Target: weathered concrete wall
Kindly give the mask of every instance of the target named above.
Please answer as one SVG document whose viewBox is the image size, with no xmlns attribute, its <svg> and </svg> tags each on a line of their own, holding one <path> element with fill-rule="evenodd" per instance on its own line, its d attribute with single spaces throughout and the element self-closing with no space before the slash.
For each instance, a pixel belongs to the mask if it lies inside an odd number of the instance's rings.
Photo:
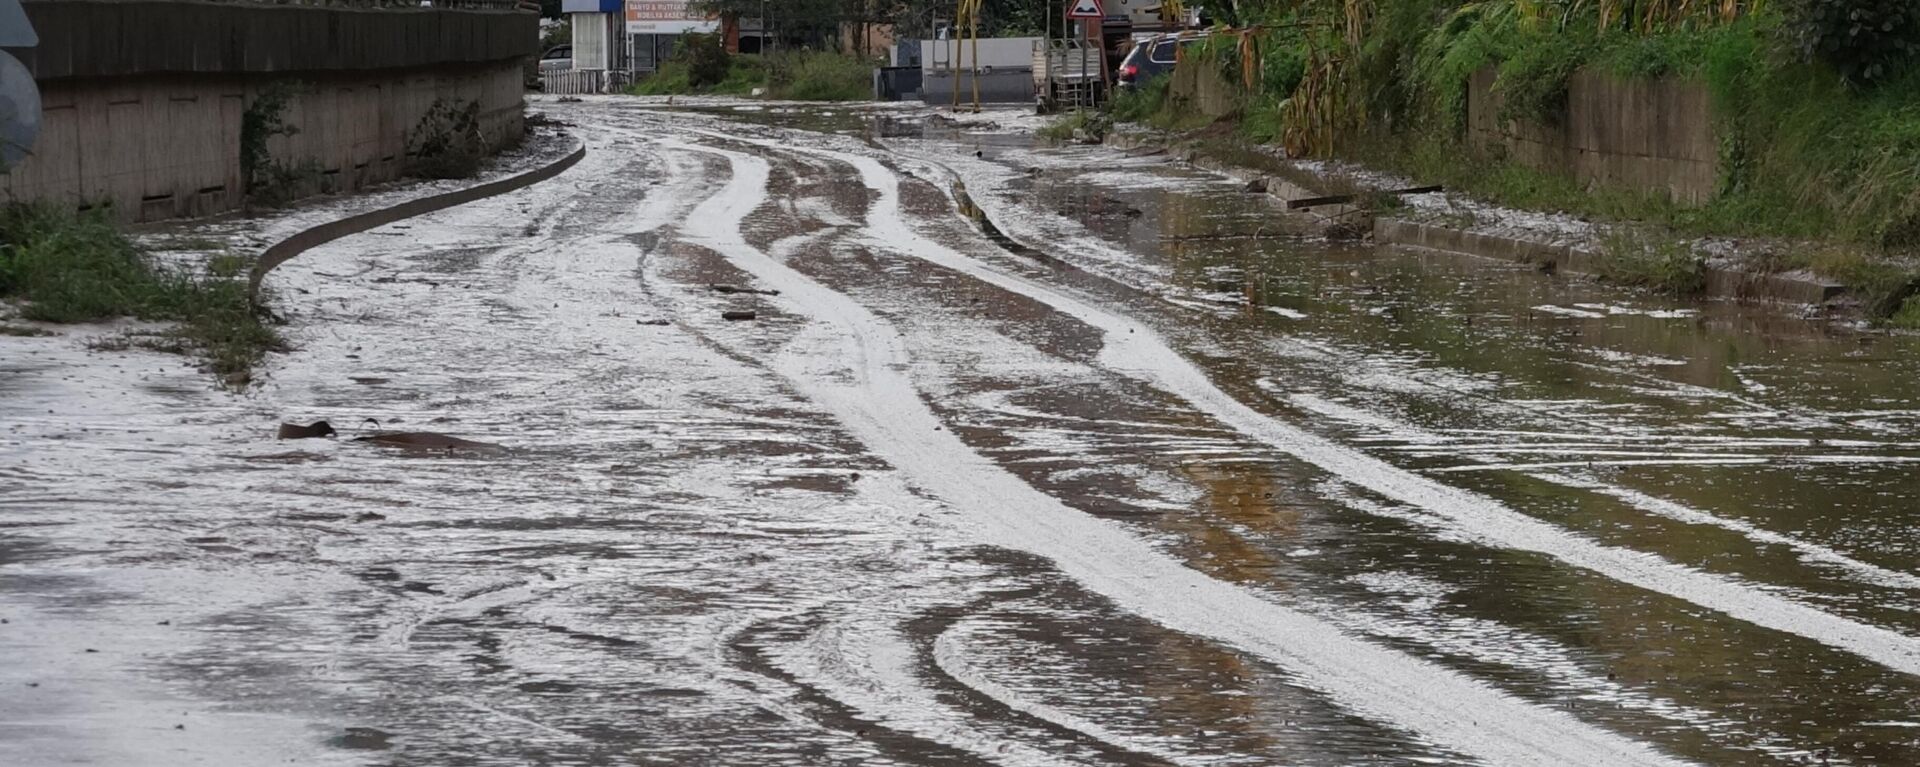
<svg viewBox="0 0 1920 767">
<path fill-rule="evenodd" d="M 1715 195 L 1719 181 L 1718 140 L 1712 120 L 1710 96 L 1704 85 L 1675 79 L 1621 80 L 1596 71 L 1580 71 L 1570 80 L 1567 110 L 1554 125 L 1499 120 L 1502 99 L 1494 89 L 1495 71 L 1486 68 L 1471 80 L 1468 105 L 1468 136 L 1476 146 L 1500 146 L 1511 159 L 1540 170 L 1559 173 L 1586 184 L 1665 194 L 1683 204 L 1703 204 Z"/>
<path fill-rule="evenodd" d="M 997 69 L 990 74 L 984 73 L 978 76 L 980 98 L 983 103 L 1031 103 L 1035 100 L 1033 76 L 1029 66 L 1007 69 Z M 961 71 L 957 75 L 943 71 L 922 70 L 921 98 L 924 103 L 936 106 L 951 104 L 956 86 L 959 91 L 961 104 L 972 104 L 975 78 L 970 71 Z"/>
<path fill-rule="evenodd" d="M 422 8 L 367 9 L 291 6 L 249 2 L 200 2 L 193 0 L 27 0 L 22 4 L 41 39 L 38 48 L 11 51 L 40 79 L 117 77 L 161 73 L 286 73 L 367 71 L 495 61 L 528 55 L 538 46 L 538 21 L 531 12 Z"/>
<path fill-rule="evenodd" d="M 148 0 L 64 0 L 26 4 L 43 42 L 37 50 L 15 52 L 35 70 L 43 95 L 43 131 L 32 156 L 0 177 L 0 191 L 12 199 L 49 201 L 83 207 L 110 203 L 122 218 L 134 221 L 204 215 L 237 208 L 244 202 L 241 163 L 241 125 L 246 108 L 267 88 L 286 87 L 293 91 L 283 118 L 299 132 L 267 141 L 272 161 L 317 172 L 312 184 L 321 191 L 347 191 L 398 177 L 405 169 L 408 137 L 436 101 L 479 104 L 482 133 L 494 148 L 517 141 L 523 129 L 523 59 L 537 49 L 537 22 L 531 13 L 437 10 L 354 10 Z"/>
<path fill-rule="evenodd" d="M 1239 89 L 1219 72 L 1217 67 L 1186 61 L 1175 67 L 1168 85 L 1168 97 L 1174 109 L 1180 112 L 1200 114 L 1210 118 L 1218 118 L 1238 113 L 1242 106 Z"/>
</svg>

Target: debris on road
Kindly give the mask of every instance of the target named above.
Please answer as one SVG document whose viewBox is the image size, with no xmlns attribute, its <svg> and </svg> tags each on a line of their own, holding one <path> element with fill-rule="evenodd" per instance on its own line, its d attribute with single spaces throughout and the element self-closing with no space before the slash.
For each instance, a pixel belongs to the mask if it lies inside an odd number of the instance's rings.
<svg viewBox="0 0 1920 767">
<path fill-rule="evenodd" d="M 779 290 L 747 288 L 724 284 L 711 284 L 707 288 L 712 291 L 724 294 L 742 294 L 765 295 L 771 296 L 780 294 Z"/>
<path fill-rule="evenodd" d="M 333 436 L 337 433 L 327 420 L 319 420 L 307 425 L 284 423 L 280 424 L 276 438 L 281 440 L 294 439 L 325 438 Z"/>
</svg>

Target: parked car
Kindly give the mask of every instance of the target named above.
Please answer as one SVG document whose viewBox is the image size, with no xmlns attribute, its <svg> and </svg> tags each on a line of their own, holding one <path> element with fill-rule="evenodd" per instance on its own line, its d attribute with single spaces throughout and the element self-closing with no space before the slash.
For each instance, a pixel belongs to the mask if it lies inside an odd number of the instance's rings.
<svg viewBox="0 0 1920 767">
<path fill-rule="evenodd" d="M 1162 33 L 1138 40 L 1120 64 L 1116 79 L 1119 87 L 1128 88 L 1144 83 L 1156 77 L 1171 74 L 1178 60 L 1177 52 L 1178 48 L 1195 45 L 1205 38 L 1206 32 Z"/>
<path fill-rule="evenodd" d="M 572 53 L 571 44 L 566 45 L 558 45 L 548 49 L 542 55 L 539 62 L 539 70 L 542 72 L 568 70 L 572 69 Z"/>
</svg>

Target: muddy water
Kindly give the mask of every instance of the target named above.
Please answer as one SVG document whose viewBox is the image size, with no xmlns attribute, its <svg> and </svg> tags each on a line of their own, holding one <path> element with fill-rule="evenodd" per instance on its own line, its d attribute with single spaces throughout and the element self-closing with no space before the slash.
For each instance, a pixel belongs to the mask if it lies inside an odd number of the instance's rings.
<svg viewBox="0 0 1920 767">
<path fill-rule="evenodd" d="M 1146 317 L 1233 395 L 1402 468 L 1477 494 L 1584 542 L 1643 555 L 1839 619 L 1839 634 L 1799 628 L 1790 617 L 1758 627 L 1715 610 L 1727 604 L 1627 583 L 1581 566 L 1558 543 L 1516 552 L 1470 524 L 1433 520 L 1351 482 L 1232 439 L 1149 438 L 1107 425 L 1142 420 L 1157 404 L 1147 392 L 1114 407 L 1112 386 L 1046 386 L 980 377 L 966 381 L 980 422 L 967 435 L 1004 461 L 1062 467 L 1021 471 L 1024 478 L 1086 510 L 1164 537 L 1167 550 L 1206 574 L 1318 604 L 1353 630 L 1478 676 L 1513 692 L 1712 763 L 1767 763 L 1805 759 L 1902 763 L 1914 758 L 1908 728 L 1918 689 L 1909 672 L 1849 651 L 1847 635 L 1868 634 L 1902 653 L 1915 630 L 1911 519 L 1912 339 L 1865 333 L 1835 323 L 1797 318 L 1791 308 L 1677 301 L 1495 262 L 1293 238 L 1278 230 L 1269 201 L 1198 170 L 1104 150 L 1036 148 L 1022 138 L 933 125 L 920 134 L 889 120 L 868 131 L 907 167 L 926 161 L 973 184 L 996 228 L 1008 231 L 1032 263 L 1003 262 Z M 1141 510 L 1138 474 L 1178 477 L 1187 501 Z M 757 124 L 818 128 L 803 113 L 746 115 Z M 1080 420 L 1076 435 L 1056 428 L 1061 417 Z"/>
<path fill-rule="evenodd" d="M 286 264 L 271 280 L 298 351 L 272 362 L 265 387 L 245 401 L 123 398 L 109 411 L 25 370 L 9 379 L 4 532 L 0 540 L 0 650 L 27 660 L 0 670 L 29 693 L 0 698 L 0 762 L 257 763 L 259 752 L 354 764 L 1910 764 L 1920 761 L 1912 491 L 1913 343 L 1756 308 L 1677 302 L 1504 265 L 1295 238 L 1277 230 L 1268 200 L 1162 158 L 1036 146 L 1023 136 L 863 108 L 651 110 L 592 100 L 568 112 L 591 147 L 587 161 L 549 184 L 347 239 Z M 402 455 L 351 443 L 274 444 L 273 420 L 365 418 L 507 444 L 508 456 Z M 1003 237 L 987 238 L 947 195 L 957 179 Z"/>
<path fill-rule="evenodd" d="M 1272 203 L 1194 170 L 1093 149 L 1039 149 L 965 141 L 944 162 L 963 167 L 970 149 L 1019 172 L 962 171 L 979 179 L 1010 179 L 995 216 L 1031 246 L 1132 288 L 1130 299 L 1226 388 L 1392 463 L 1494 498 L 1581 537 L 1727 576 L 1865 624 L 1916 635 L 1914 548 L 1916 340 L 1796 318 L 1790 308 L 1676 301 L 1491 261 L 1274 236 Z M 1762 630 L 1522 553 L 1435 538 L 1433 528 L 1357 520 L 1325 503 L 1350 496 L 1338 478 L 1322 479 L 1323 499 L 1289 509 L 1271 488 L 1316 482 L 1263 466 L 1226 474 L 1197 460 L 1190 473 L 1242 478 L 1232 490 L 1208 493 L 1192 514 L 1164 517 L 1210 573 L 1303 589 L 1343 611 L 1358 609 L 1360 629 L 1489 677 L 1516 692 L 1637 731 L 1674 718 L 1711 731 L 1660 736 L 1712 763 L 1760 763 L 1806 756 L 1899 764 L 1916 759 L 1910 725 L 1920 690 L 1913 677 L 1791 636 Z"/>
</svg>

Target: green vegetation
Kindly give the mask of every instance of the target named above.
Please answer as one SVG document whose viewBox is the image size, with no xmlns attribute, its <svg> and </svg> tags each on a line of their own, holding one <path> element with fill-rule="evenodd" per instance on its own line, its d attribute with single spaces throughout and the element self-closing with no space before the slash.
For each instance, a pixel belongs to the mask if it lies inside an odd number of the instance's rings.
<svg viewBox="0 0 1920 767">
<path fill-rule="evenodd" d="M 1620 229 L 1608 233 L 1603 240 L 1598 271 L 1602 278 L 1622 284 L 1645 287 L 1671 294 L 1684 296 L 1698 294 L 1707 287 L 1704 260 L 1693 253 L 1686 243 L 1668 239 L 1661 240 L 1651 239 L 1629 229 Z"/>
<path fill-rule="evenodd" d="M 776 98 L 813 101 L 853 101 L 871 99 L 873 91 L 873 63 L 857 56 L 833 53 L 799 51 L 772 54 L 767 60 L 767 79 L 770 95 Z"/>
<path fill-rule="evenodd" d="M 1234 5 L 1233 26 L 1182 52 L 1182 63 L 1214 67 L 1242 91 L 1233 126 L 1240 140 L 1281 145 L 1289 156 L 1340 157 L 1513 207 L 1565 211 L 1603 221 L 1630 222 L 1682 236 L 1738 236 L 1827 243 L 1826 249 L 1857 253 L 1854 260 L 1800 254 L 1781 260 L 1784 267 L 1805 268 L 1855 286 L 1877 317 L 1920 310 L 1903 304 L 1920 260 L 1920 72 L 1920 7 L 1907 0 L 1807 0 L 1680 2 L 1629 0 L 1253 0 Z M 1676 78 L 1702 84 L 1709 97 L 1722 175 L 1717 196 L 1701 205 L 1680 204 L 1664 195 L 1588 186 L 1526 166 L 1468 138 L 1467 94 L 1473 77 L 1486 76 L 1501 107 L 1494 117 L 1552 128 L 1566 120 L 1569 85 L 1578 73 L 1619 78 Z M 1691 259 L 1644 246 L 1618 253 L 1615 278 L 1683 293 L 1696 288 Z M 1168 95 L 1141 88 L 1110 108 L 1116 120 L 1167 126 Z"/>
<path fill-rule="evenodd" d="M 852 55 L 809 51 L 781 52 L 765 56 L 728 54 L 716 35 L 689 35 L 673 59 L 662 63 L 652 75 L 628 89 L 633 95 L 751 95 L 756 88 L 771 98 L 813 101 L 840 101 L 863 100 L 871 98 L 873 63 Z"/>
<path fill-rule="evenodd" d="M 285 120 L 288 107 L 299 86 L 289 81 L 277 81 L 260 90 L 242 113 L 240 135 L 240 164 L 241 176 L 248 202 L 275 208 L 316 191 L 321 174 L 317 163 L 311 161 L 292 163 L 277 160 L 271 156 L 269 142 L 273 137 L 297 135 L 299 128 Z"/>
<path fill-rule="evenodd" d="M 119 343 L 197 355 L 205 359 L 210 369 L 232 385 L 244 385 L 251 368 L 269 351 L 282 346 L 277 333 L 261 321 L 248 297 L 245 260 L 231 256 L 215 257 L 202 274 L 158 267 L 118 230 L 106 213 L 98 211 L 76 214 L 45 206 L 13 204 L 0 209 L 0 296 L 22 303 L 19 312 L 23 319 L 60 323 L 89 322 L 124 316 L 177 323 L 167 331 L 123 338 Z"/>
<path fill-rule="evenodd" d="M 477 175 L 487 155 L 487 144 L 480 128 L 478 102 L 470 100 L 463 103 L 442 98 L 435 101 L 413 130 L 407 133 L 408 174 L 429 179 L 465 179 Z"/>
<path fill-rule="evenodd" d="M 1036 131 L 1039 137 L 1051 141 L 1062 142 L 1071 141 L 1082 135 L 1091 141 L 1100 141 L 1111 127 L 1111 119 L 1102 111 L 1081 109 L 1069 114 Z"/>
</svg>

